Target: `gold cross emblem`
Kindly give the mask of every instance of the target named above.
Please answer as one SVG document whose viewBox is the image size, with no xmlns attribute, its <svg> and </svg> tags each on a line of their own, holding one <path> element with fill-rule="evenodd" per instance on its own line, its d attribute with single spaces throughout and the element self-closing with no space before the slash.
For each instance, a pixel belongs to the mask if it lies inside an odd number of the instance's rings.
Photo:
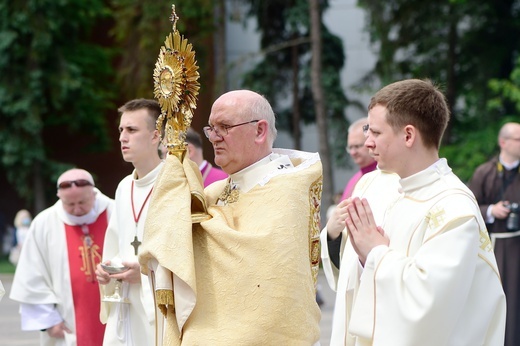
<svg viewBox="0 0 520 346">
<path fill-rule="evenodd" d="M 231 183 L 228 183 L 225 188 L 224 190 L 219 196 L 218 200 L 221 200 L 225 204 L 237 202 L 239 197 L 239 192 L 234 185 L 232 188 Z"/>
<path fill-rule="evenodd" d="M 445 213 L 445 211 L 443 208 L 439 208 L 439 209 L 431 211 L 428 216 L 429 220 L 430 227 L 435 228 L 439 227 L 439 225 L 443 222 Z"/>
</svg>

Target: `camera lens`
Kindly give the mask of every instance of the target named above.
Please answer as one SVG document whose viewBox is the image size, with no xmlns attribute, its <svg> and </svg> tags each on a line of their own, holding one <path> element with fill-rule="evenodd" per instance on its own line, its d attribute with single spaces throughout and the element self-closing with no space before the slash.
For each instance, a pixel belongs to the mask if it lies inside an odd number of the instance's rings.
<svg viewBox="0 0 520 346">
<path fill-rule="evenodd" d="M 518 203 L 512 203 L 508 205 L 510 212 L 506 221 L 506 227 L 508 231 L 518 231 L 520 228 L 520 221 L 519 214 L 520 208 Z"/>
</svg>

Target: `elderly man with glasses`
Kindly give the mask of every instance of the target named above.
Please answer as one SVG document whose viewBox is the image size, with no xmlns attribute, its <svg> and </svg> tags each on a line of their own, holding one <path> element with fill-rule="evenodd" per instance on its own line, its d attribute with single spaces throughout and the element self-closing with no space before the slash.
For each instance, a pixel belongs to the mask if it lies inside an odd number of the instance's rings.
<svg viewBox="0 0 520 346">
<path fill-rule="evenodd" d="M 346 185 L 342 195 L 341 200 L 345 200 L 351 196 L 356 184 L 361 178 L 363 175 L 376 169 L 377 163 L 371 155 L 370 157 L 369 150 L 364 145 L 366 139 L 363 130 L 363 126 L 367 124 L 368 120 L 367 116 L 357 120 L 350 125 L 348 131 L 348 135 L 346 151 L 350 156 L 354 162 L 359 167 L 359 171 L 353 175 Z"/>
<path fill-rule="evenodd" d="M 159 315 L 165 314 L 164 327 L 164 345 L 312 345 L 319 342 L 320 311 L 315 299 L 319 259 L 319 212 L 322 182 L 322 171 L 319 154 L 272 148 L 277 134 L 273 110 L 267 100 L 257 93 L 245 90 L 227 92 L 214 102 L 204 133 L 213 145 L 216 163 L 229 175 L 228 179 L 215 182 L 202 191 L 202 180 L 197 166 L 189 160 L 180 161 L 176 156 L 168 155 L 163 171 L 158 179 L 157 194 L 153 196 L 146 224 L 140 263 L 153 277 L 160 311 Z M 190 213 L 190 201 L 183 196 L 198 195 L 200 190 L 203 197 L 208 219 L 192 224 Z"/>
<path fill-rule="evenodd" d="M 91 174 L 84 169 L 72 169 L 62 173 L 57 182 L 57 195 L 59 199 L 55 204 L 37 215 L 31 224 L 29 232 L 24 244 L 14 278 L 10 298 L 20 302 L 21 324 L 22 330 L 41 330 L 41 345 L 101 345 L 105 328 L 99 320 L 100 302 L 100 293 L 95 274 L 95 267 L 101 261 L 104 239 L 108 221 L 114 206 L 113 200 L 104 195 L 96 188 Z"/>
</svg>

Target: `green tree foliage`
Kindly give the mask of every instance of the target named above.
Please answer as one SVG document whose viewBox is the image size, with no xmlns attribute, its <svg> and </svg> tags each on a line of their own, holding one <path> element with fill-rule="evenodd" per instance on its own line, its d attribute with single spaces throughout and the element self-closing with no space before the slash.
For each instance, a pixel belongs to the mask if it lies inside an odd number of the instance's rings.
<svg viewBox="0 0 520 346">
<path fill-rule="evenodd" d="M 153 98 L 153 82 L 152 75 L 159 50 L 164 43 L 165 38 L 172 30 L 172 24 L 168 19 L 171 13 L 172 2 L 176 6 L 176 11 L 179 18 L 177 28 L 183 36 L 189 38 L 189 42 L 194 46 L 197 54 L 197 61 L 200 69 L 202 89 L 212 84 L 205 82 L 209 75 L 210 64 L 208 62 L 212 46 L 208 44 L 214 29 L 213 16 L 213 0 L 177 0 L 173 2 L 149 0 L 110 0 L 110 4 L 114 9 L 114 18 L 115 22 L 112 32 L 117 45 L 120 49 L 119 54 L 121 58 L 118 63 L 118 83 L 121 87 L 121 94 L 127 99 L 139 97 Z"/>
<path fill-rule="evenodd" d="M 455 171 L 463 179 L 468 179 L 476 165 L 484 161 L 495 148 L 497 124 L 501 123 L 504 113 L 485 107 L 492 95 L 487 83 L 492 78 L 507 79 L 513 68 L 514 57 L 518 54 L 520 46 L 520 0 L 486 0 L 480 1 L 458 0 L 446 0 L 425 2 L 420 0 L 358 0 L 358 4 L 366 10 L 368 21 L 368 28 L 373 42 L 377 44 L 379 57 L 372 77 L 376 76 L 385 84 L 403 78 L 429 78 L 442 86 L 447 96 L 453 115 L 444 138 L 445 146 L 442 153 L 448 158 Z M 512 110 L 506 102 L 504 106 L 506 114 Z"/>
<path fill-rule="evenodd" d="M 59 0 L 0 0 L 0 164 L 7 177 L 22 197 L 30 201 L 36 192 L 36 198 L 42 198 L 43 191 L 32 191 L 39 186 L 48 186 L 47 181 L 53 180 L 68 165 L 56 158 L 52 147 L 45 143 L 45 137 L 58 133 L 65 135 L 88 134 L 93 140 L 87 150 L 101 150 L 108 146 L 104 113 L 109 106 L 112 94 L 108 80 L 111 74 L 110 60 L 111 56 L 110 50 L 94 42 L 95 25 L 106 19 L 110 14 L 102 0 Z M 36 210 L 42 207 L 41 201 Z"/>
<path fill-rule="evenodd" d="M 505 104 L 509 102 L 513 105 L 517 114 L 520 113 L 520 58 L 517 58 L 515 67 L 511 73 L 509 79 L 499 80 L 501 79 L 492 79 L 489 83 L 490 89 L 497 95 L 490 99 L 488 105 L 490 109 L 497 109 L 501 113 L 507 112 Z M 519 121 L 518 116 L 514 121 Z"/>
<path fill-rule="evenodd" d="M 459 141 L 459 150 L 454 146 L 447 147 L 447 155 L 454 158 L 460 167 L 461 176 L 468 179 L 473 172 L 465 167 L 475 167 L 499 152 L 498 144 L 496 146 L 498 132 L 504 123 L 509 122 L 520 122 L 520 59 L 517 59 L 515 67 L 508 79 L 491 79 L 488 84 L 491 91 L 492 95 L 488 101 L 487 108 L 491 113 L 501 114 L 497 121 L 489 124 L 479 131 L 471 133 L 467 130 L 463 140 Z M 471 151 L 466 148 L 471 148 Z"/>
<path fill-rule="evenodd" d="M 277 115 L 278 127 L 290 131 L 295 138 L 295 147 L 299 149 L 300 121 L 307 124 L 316 122 L 311 87 L 310 62 L 311 58 L 309 36 L 310 25 L 309 18 L 309 4 L 307 0 L 244 0 L 250 7 L 249 15 L 256 18 L 261 38 L 261 48 L 265 53 L 262 60 L 249 72 L 244 77 L 243 85 L 264 95 L 270 100 Z M 345 119 L 345 108 L 349 103 L 341 86 L 340 73 L 345 61 L 342 41 L 322 26 L 323 49 L 322 54 L 322 80 L 325 96 L 326 111 L 329 123 L 329 134 L 334 156 L 338 162 L 346 163 L 344 149 L 348 124 Z M 321 10 L 325 11 L 328 6 L 328 1 L 320 1 Z"/>
</svg>

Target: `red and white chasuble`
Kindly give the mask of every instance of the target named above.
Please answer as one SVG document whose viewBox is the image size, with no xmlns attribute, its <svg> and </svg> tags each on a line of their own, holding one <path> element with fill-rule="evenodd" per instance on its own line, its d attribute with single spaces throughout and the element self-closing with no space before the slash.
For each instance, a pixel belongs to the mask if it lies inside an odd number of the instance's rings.
<svg viewBox="0 0 520 346">
<path fill-rule="evenodd" d="M 69 225 L 65 224 L 65 233 L 67 237 L 67 242 L 69 265 L 76 324 L 77 342 L 78 346 L 85 345 L 101 345 L 103 340 L 105 325 L 101 324 L 99 319 L 100 303 L 100 294 L 95 274 L 96 265 L 101 262 L 102 254 L 102 249 L 107 223 L 106 210 L 100 216 L 93 224 L 80 226 L 76 225 Z"/>
</svg>

